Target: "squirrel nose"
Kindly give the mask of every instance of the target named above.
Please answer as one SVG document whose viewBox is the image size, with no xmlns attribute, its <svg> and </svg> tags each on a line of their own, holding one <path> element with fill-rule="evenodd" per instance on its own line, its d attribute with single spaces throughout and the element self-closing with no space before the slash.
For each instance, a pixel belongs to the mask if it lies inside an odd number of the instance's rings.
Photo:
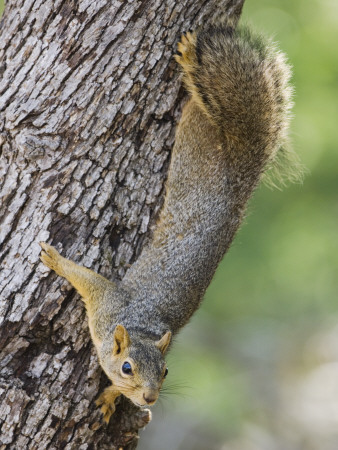
<svg viewBox="0 0 338 450">
<path fill-rule="evenodd" d="M 147 394 L 147 397 L 144 393 L 143 396 L 143 397 L 145 401 L 149 404 L 150 404 L 154 403 L 157 399 L 157 396 L 149 394 Z"/>
</svg>

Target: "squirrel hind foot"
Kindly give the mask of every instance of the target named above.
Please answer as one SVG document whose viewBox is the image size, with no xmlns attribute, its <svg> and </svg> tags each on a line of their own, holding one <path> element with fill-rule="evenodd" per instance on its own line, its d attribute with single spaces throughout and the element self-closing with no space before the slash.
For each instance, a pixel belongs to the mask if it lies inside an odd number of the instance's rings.
<svg viewBox="0 0 338 450">
<path fill-rule="evenodd" d="M 195 50 L 196 46 L 196 39 L 197 37 L 196 32 L 188 32 L 182 35 L 180 40 L 177 46 L 178 52 L 181 54 L 175 55 L 176 61 L 182 66 L 186 73 L 191 70 L 191 66 L 196 66 L 196 54 Z"/>
<path fill-rule="evenodd" d="M 183 71 L 183 79 L 186 87 L 190 94 L 191 94 L 192 98 L 205 113 L 208 114 L 208 112 L 205 107 L 205 105 L 201 98 L 201 95 L 197 87 L 196 79 L 195 75 L 199 65 L 198 58 L 196 51 L 197 45 L 197 32 L 188 32 L 182 35 L 177 47 L 179 53 L 175 55 L 175 59 L 181 67 Z"/>
</svg>

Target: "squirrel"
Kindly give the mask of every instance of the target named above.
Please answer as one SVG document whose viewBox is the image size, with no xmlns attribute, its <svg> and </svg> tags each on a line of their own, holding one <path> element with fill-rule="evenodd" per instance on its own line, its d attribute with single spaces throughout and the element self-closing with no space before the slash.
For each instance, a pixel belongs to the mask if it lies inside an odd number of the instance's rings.
<svg viewBox="0 0 338 450">
<path fill-rule="evenodd" d="M 183 108 L 181 120 L 178 125 L 168 173 L 164 202 L 149 242 L 121 281 L 114 283 L 98 274 L 63 257 L 50 245 L 41 242 L 41 259 L 44 264 L 71 283 L 82 297 L 86 307 L 90 332 L 102 368 L 112 383 L 99 397 L 97 403 L 107 424 L 115 410 L 115 399 L 122 394 L 139 406 L 153 405 L 157 399 L 168 370 L 164 359 L 172 338 L 188 321 L 199 305 L 220 261 L 229 247 L 242 220 L 246 205 L 266 168 L 285 151 L 291 104 L 290 68 L 284 55 L 278 51 L 272 43 L 251 32 L 247 27 L 238 27 L 225 16 L 197 31 L 187 33 L 181 37 L 175 58 L 183 70 L 183 80 L 191 97 Z"/>
</svg>

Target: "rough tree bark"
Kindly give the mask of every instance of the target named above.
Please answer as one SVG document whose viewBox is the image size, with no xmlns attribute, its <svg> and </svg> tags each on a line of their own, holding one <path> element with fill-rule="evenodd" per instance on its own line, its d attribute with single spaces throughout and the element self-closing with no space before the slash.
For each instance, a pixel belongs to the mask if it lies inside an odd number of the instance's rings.
<svg viewBox="0 0 338 450">
<path fill-rule="evenodd" d="M 35 449 L 136 448 L 137 430 L 149 421 L 149 415 L 122 399 L 109 427 L 102 424 L 94 400 L 108 382 L 100 368 L 90 340 L 83 304 L 67 283 L 50 272 L 39 261 L 39 241 L 44 240 L 56 245 L 64 255 L 111 278 L 121 277 L 139 254 L 153 217 L 159 209 L 175 128 L 184 94 L 180 86 L 178 69 L 172 57 L 180 33 L 222 12 L 239 17 L 244 0 L 143 0 L 139 1 L 103 0 L 8 0 L 0 28 L 0 262 L 1 266 L 0 291 L 0 449 Z"/>
</svg>

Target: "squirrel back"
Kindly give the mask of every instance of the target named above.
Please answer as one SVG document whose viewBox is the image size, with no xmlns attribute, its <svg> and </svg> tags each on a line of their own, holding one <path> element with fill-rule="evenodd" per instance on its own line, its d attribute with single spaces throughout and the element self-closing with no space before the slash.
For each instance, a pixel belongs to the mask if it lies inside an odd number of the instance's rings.
<svg viewBox="0 0 338 450">
<path fill-rule="evenodd" d="M 158 333 L 168 329 L 175 333 L 183 326 L 198 307 L 220 261 L 230 245 L 243 217 L 246 204 L 265 169 L 279 152 L 284 152 L 291 105 L 290 69 L 283 56 L 271 42 L 265 43 L 261 37 L 253 35 L 246 27 L 235 29 L 225 18 L 195 33 L 187 33 L 178 45 L 177 61 L 183 69 L 183 79 L 192 97 L 185 106 L 178 127 L 168 175 L 164 205 L 154 229 L 153 238 L 123 279 L 123 284 L 138 293 L 129 307 L 123 311 L 121 319 L 130 326 L 136 321 Z"/>
<path fill-rule="evenodd" d="M 113 383 L 99 398 L 98 402 L 107 422 L 115 409 L 114 400 L 122 393 L 138 405 L 153 404 L 156 400 L 167 372 L 164 356 L 171 342 L 171 336 L 183 327 L 198 307 L 220 261 L 230 245 L 242 220 L 247 202 L 267 166 L 280 154 L 285 154 L 285 143 L 289 117 L 291 89 L 289 85 L 290 71 L 283 55 L 270 43 L 264 44 L 261 38 L 252 34 L 245 28 L 236 29 L 224 18 L 195 33 L 186 33 L 179 44 L 176 59 L 183 69 L 185 83 L 192 96 L 184 107 L 177 131 L 168 174 L 164 203 L 150 240 L 120 283 L 114 284 L 94 272 L 79 266 L 64 258 L 51 246 L 43 244 L 42 261 L 60 275 L 68 279 L 83 297 L 86 305 L 91 335 L 102 367 Z"/>
</svg>

